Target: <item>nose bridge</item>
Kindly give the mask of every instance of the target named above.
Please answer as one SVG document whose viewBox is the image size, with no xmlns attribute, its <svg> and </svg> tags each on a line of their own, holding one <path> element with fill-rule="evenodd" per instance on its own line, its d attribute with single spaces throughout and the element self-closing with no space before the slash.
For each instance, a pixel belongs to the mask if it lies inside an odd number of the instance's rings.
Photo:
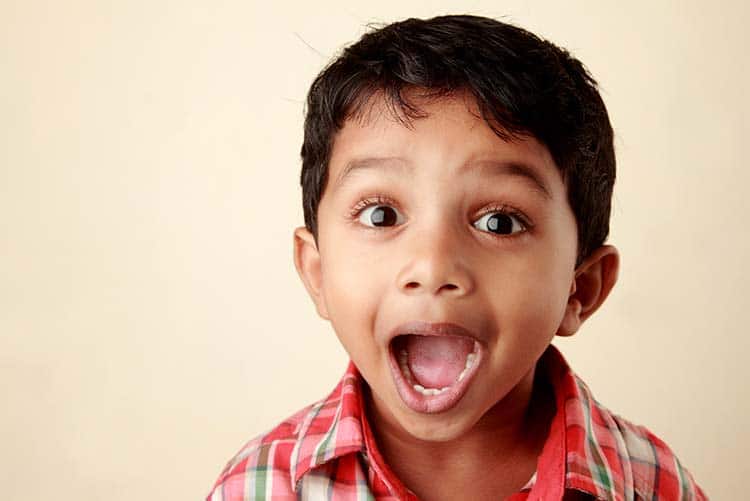
<svg viewBox="0 0 750 501">
<path fill-rule="evenodd" d="M 458 223 L 450 217 L 436 213 L 428 217 L 423 217 L 419 223 L 415 224 L 409 237 L 409 251 L 403 261 L 397 278 L 398 284 L 402 291 L 409 293 L 419 292 L 433 294 L 466 295 L 474 289 L 474 281 L 466 253 L 465 237 L 458 227 Z"/>
</svg>

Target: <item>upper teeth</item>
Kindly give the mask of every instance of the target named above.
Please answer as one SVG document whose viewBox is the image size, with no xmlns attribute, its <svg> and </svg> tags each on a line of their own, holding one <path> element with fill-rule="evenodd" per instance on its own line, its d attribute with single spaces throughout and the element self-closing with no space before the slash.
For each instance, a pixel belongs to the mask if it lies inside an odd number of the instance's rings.
<svg viewBox="0 0 750 501">
<path fill-rule="evenodd" d="M 428 396 L 441 394 L 442 393 L 449 389 L 449 387 L 444 387 L 439 389 L 435 388 L 426 388 L 418 384 L 414 383 L 413 377 L 408 366 L 408 352 L 403 348 L 399 353 L 398 362 L 400 367 L 408 382 L 417 392 Z M 476 360 L 476 353 L 471 353 L 467 355 L 465 367 L 459 375 L 456 382 L 462 381 Z"/>
</svg>

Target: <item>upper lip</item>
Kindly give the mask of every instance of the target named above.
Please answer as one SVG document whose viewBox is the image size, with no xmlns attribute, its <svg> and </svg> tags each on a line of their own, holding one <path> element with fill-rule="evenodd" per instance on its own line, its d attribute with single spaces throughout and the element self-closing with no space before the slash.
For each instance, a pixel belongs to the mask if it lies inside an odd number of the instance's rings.
<svg viewBox="0 0 750 501">
<path fill-rule="evenodd" d="M 424 321 L 411 321 L 401 324 L 394 328 L 390 333 L 388 341 L 392 341 L 396 336 L 408 334 L 430 336 L 460 336 L 469 337 L 476 340 L 477 336 L 467 328 L 457 324 L 449 322 L 436 322 L 436 323 Z"/>
</svg>

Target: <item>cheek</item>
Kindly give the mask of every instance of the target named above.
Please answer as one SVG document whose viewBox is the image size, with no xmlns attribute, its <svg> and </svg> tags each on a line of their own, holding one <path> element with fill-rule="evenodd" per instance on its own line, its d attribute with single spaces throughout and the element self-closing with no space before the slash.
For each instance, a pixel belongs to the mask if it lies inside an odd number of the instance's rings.
<svg viewBox="0 0 750 501">
<path fill-rule="evenodd" d="M 330 253 L 322 263 L 324 280 L 323 291 L 331 325 L 343 347 L 368 381 L 372 380 L 382 362 L 383 354 L 379 348 L 374 329 L 380 308 L 381 301 L 385 294 L 383 273 L 379 273 L 372 265 L 371 259 L 365 260 L 362 252 L 357 252 L 349 248 L 339 247 L 336 253 Z"/>
<path fill-rule="evenodd" d="M 371 320 L 372 316 L 376 313 L 378 303 L 384 292 L 383 287 L 386 275 L 373 266 L 372 259 L 366 259 L 367 254 L 347 246 L 338 246 L 335 251 L 327 254 L 322 260 L 323 291 L 330 316 L 334 326 L 348 326 L 355 327 Z"/>
<path fill-rule="evenodd" d="M 501 330 L 511 328 L 521 330 L 527 334 L 536 333 L 543 336 L 547 334 L 552 335 L 559 325 L 567 302 L 571 274 L 563 264 L 554 262 L 554 256 L 546 256 L 542 254 L 536 259 L 527 259 L 505 262 L 492 272 L 492 284 L 488 284 L 488 289 L 492 291 L 492 302 L 500 311 L 499 326 Z"/>
</svg>

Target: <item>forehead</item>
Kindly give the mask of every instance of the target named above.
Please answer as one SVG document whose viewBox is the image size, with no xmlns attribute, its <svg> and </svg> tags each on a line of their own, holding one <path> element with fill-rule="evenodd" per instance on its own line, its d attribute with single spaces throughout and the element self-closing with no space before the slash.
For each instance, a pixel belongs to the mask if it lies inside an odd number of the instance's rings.
<svg viewBox="0 0 750 501">
<path fill-rule="evenodd" d="M 335 136 L 329 164 L 327 188 L 334 191 L 361 177 L 396 176 L 402 179 L 415 175 L 421 166 L 440 165 L 439 174 L 456 179 L 490 179 L 495 176 L 513 176 L 527 181 L 535 190 L 549 198 L 560 196 L 560 188 L 565 191 L 560 173 L 548 150 L 541 142 L 530 136 L 519 136 L 509 140 L 499 137 L 482 116 L 478 104 L 471 94 L 463 93 L 440 97 L 427 97 L 413 92 L 406 96 L 408 103 L 416 108 L 418 116 L 408 117 L 381 96 L 376 95 L 347 120 L 342 128 Z"/>
</svg>

